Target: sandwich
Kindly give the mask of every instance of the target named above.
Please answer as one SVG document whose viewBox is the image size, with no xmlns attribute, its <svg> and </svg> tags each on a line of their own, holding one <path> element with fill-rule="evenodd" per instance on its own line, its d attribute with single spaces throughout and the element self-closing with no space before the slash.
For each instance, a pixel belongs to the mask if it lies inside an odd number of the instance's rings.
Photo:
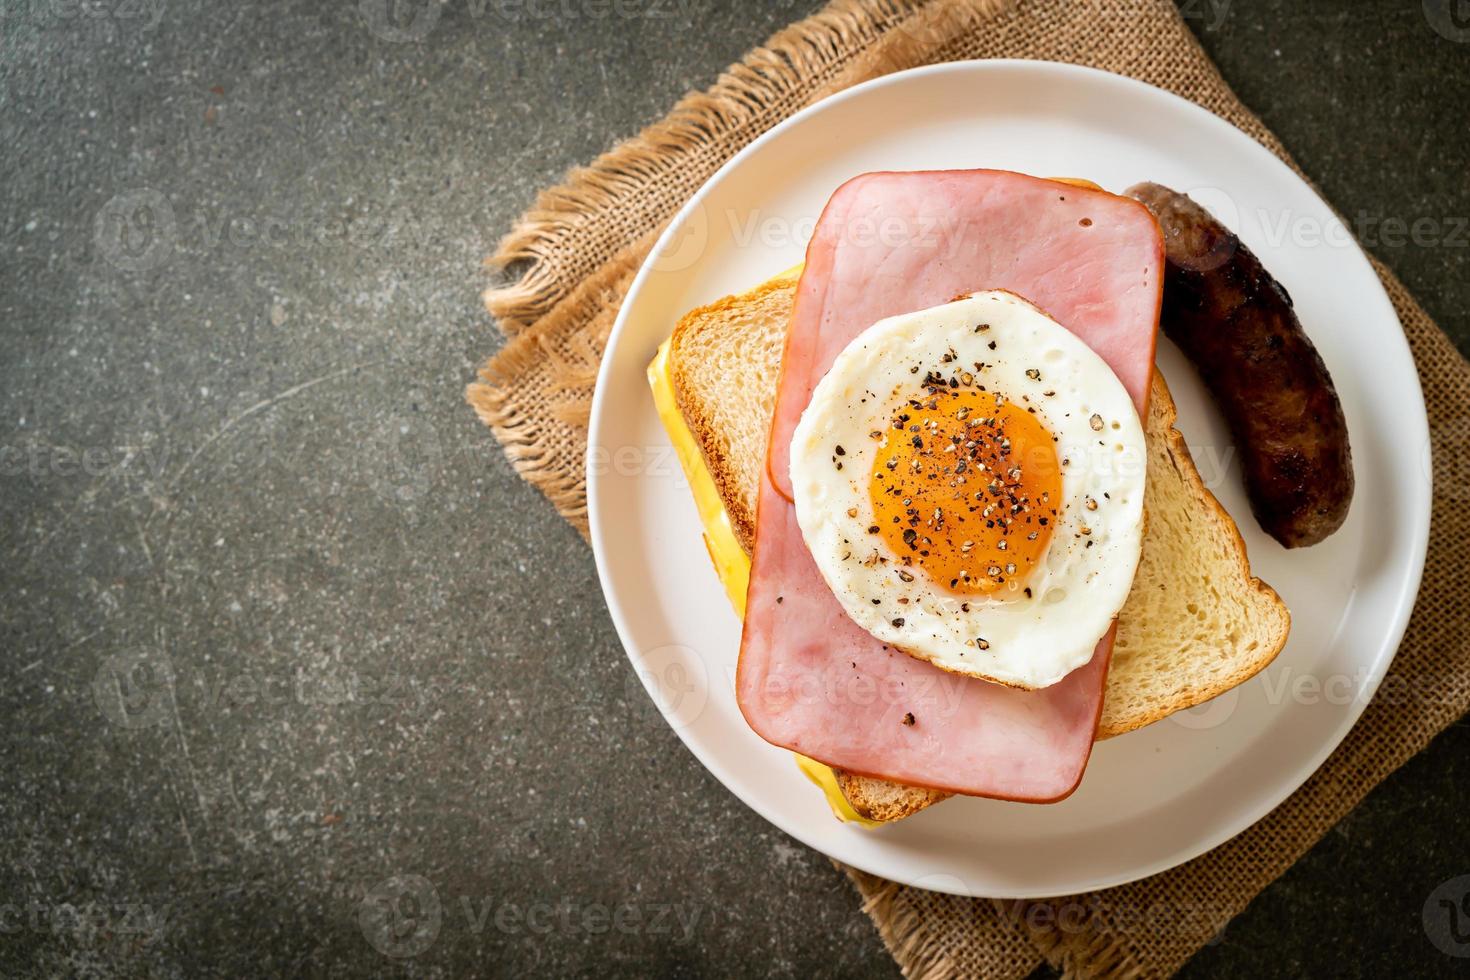
<svg viewBox="0 0 1470 980">
<path fill-rule="evenodd" d="M 1143 206 L 1090 184 L 981 170 L 862 175 L 837 190 L 818 222 L 804 264 L 684 315 L 647 369 L 656 405 L 694 494 L 712 563 L 744 625 L 736 687 L 740 708 L 756 734 L 790 751 L 841 820 L 872 826 L 899 820 L 956 794 L 1043 803 L 1065 799 L 1081 781 L 1094 740 L 1125 734 L 1218 696 L 1264 669 L 1286 643 L 1290 613 L 1273 590 L 1252 575 L 1240 531 L 1204 484 L 1177 429 L 1175 405 L 1153 359 L 1164 271 L 1159 225 Z"/>
</svg>

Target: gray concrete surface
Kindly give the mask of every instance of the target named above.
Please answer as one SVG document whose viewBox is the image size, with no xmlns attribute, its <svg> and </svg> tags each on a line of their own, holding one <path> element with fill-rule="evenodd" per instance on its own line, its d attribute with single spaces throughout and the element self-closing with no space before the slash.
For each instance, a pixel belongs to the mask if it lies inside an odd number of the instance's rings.
<svg viewBox="0 0 1470 980">
<path fill-rule="evenodd" d="M 384 18 L 384 0 L 225 4 L 163 0 L 6 0 L 0 16 L 0 462 L 0 709 L 6 719 L 0 785 L 0 973 L 7 975 L 897 975 L 845 883 L 826 861 L 765 824 L 701 769 L 630 680 L 584 545 L 507 465 L 460 398 L 476 364 L 500 342 L 477 302 L 480 258 L 541 186 L 637 128 L 782 24 L 814 7 L 810 0 L 630 2 L 610 17 L 589 1 L 545 6 L 454 0 Z M 1205 46 L 1336 203 L 1375 217 L 1438 222 L 1435 242 L 1374 245 L 1467 350 L 1470 346 L 1470 247 L 1448 230 L 1470 212 L 1464 92 L 1470 73 L 1470 27 L 1430 3 L 1237 2 L 1186 5 Z M 1428 939 L 1421 919 L 1437 884 L 1467 872 L 1466 727 L 1457 726 L 1386 784 L 1193 962 L 1187 976 L 1441 974 L 1458 965 Z M 119 237 L 118 217 L 148 213 L 159 223 Z M 397 931 L 373 911 L 394 902 Z"/>
</svg>

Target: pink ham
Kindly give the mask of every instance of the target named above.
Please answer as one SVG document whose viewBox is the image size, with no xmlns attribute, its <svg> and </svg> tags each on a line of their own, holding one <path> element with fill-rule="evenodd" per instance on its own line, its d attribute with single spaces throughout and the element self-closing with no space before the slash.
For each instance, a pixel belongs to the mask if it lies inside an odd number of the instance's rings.
<svg viewBox="0 0 1470 980">
<path fill-rule="evenodd" d="M 867 174 L 842 185 L 829 201 L 812 238 L 793 313 L 759 503 L 757 531 L 737 680 L 738 703 L 752 729 L 770 742 L 851 772 L 964 794 L 1043 803 L 1063 798 L 1079 783 L 1093 743 L 1112 646 L 1112 631 L 1102 638 L 1091 661 L 1048 689 L 1028 693 L 950 673 L 886 647 L 853 623 L 827 588 L 803 540 L 790 502 L 789 449 L 792 433 L 817 383 L 850 340 L 881 318 L 939 304 L 969 292 L 1004 287 L 1031 300 L 1087 342 L 1112 367 L 1144 412 L 1152 367 L 1162 279 L 1162 243 L 1155 221 L 1141 205 L 1122 197 L 1013 173 L 981 170 Z"/>
</svg>

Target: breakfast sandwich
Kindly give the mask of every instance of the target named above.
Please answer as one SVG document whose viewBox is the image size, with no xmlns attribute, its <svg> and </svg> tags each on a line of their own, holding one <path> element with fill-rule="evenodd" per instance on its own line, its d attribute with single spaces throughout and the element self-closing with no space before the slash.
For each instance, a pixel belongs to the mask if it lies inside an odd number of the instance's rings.
<svg viewBox="0 0 1470 980">
<path fill-rule="evenodd" d="M 792 751 L 841 818 L 868 823 L 898 819 L 955 793 L 1044 804 L 1065 798 L 1080 784 L 1094 740 L 1132 730 L 1223 693 L 1261 670 L 1284 645 L 1290 617 L 1273 591 L 1251 575 L 1238 529 L 1201 482 L 1174 423 L 1173 403 L 1153 364 L 1165 267 L 1159 224 L 1145 206 L 1087 184 L 979 170 L 865 174 L 838 188 L 816 226 L 804 266 L 685 315 L 649 369 L 657 404 L 695 492 L 711 557 L 744 622 L 735 694 L 748 725 L 765 740 Z"/>
</svg>

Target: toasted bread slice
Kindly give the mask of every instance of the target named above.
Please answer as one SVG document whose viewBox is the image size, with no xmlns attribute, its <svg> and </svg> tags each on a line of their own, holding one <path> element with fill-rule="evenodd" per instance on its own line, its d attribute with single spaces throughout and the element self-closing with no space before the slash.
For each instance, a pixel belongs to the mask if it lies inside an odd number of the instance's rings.
<svg viewBox="0 0 1470 980">
<path fill-rule="evenodd" d="M 1289 627 L 1289 612 L 1273 590 L 1250 574 L 1244 543 L 1232 519 L 1205 486 L 1174 423 L 1177 411 L 1161 374 L 1156 370 L 1145 427 L 1149 453 L 1145 508 L 1148 518 L 1141 560 L 1130 596 L 1120 615 L 1098 735 L 1100 739 L 1128 732 L 1218 696 L 1266 667 L 1284 645 Z M 691 311 L 682 318 L 670 340 L 669 367 L 677 404 L 700 448 L 742 546 L 749 552 L 754 540 L 756 503 L 790 312 L 800 271 L 798 266 L 746 292 Z M 837 771 L 838 787 L 860 815 L 879 822 L 899 819 L 944 799 L 947 794 Z"/>
<path fill-rule="evenodd" d="M 669 363 L 677 404 L 699 446 L 745 553 L 753 551 L 757 498 L 775 400 L 788 323 L 801 266 L 797 266 L 738 296 L 730 296 L 691 312 L 682 319 L 670 340 Z"/>
<path fill-rule="evenodd" d="M 1286 642 L 1290 623 L 1289 610 L 1271 587 L 1251 575 L 1245 544 L 1234 521 L 1204 485 L 1181 433 L 1174 427 L 1177 411 L 1162 373 L 1154 370 L 1146 430 L 1148 466 L 1145 496 L 1146 528 L 1140 562 L 1128 600 L 1121 609 L 1098 734 L 1099 739 L 1126 733 L 1216 697 L 1249 679 L 1270 663 Z"/>
<path fill-rule="evenodd" d="M 901 819 L 948 798 L 951 794 L 928 788 L 905 785 L 871 777 L 853 774 L 842 770 L 834 770 L 837 784 L 844 797 L 856 812 L 865 819 L 881 822 L 891 822 Z"/>
</svg>

